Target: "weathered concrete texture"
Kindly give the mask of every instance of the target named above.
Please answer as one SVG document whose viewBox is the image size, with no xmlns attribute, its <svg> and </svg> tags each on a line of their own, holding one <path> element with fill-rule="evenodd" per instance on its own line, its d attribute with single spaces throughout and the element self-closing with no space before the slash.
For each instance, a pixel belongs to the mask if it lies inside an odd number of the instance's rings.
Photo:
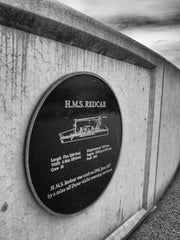
<svg viewBox="0 0 180 240">
<path fill-rule="evenodd" d="M 153 207 L 154 203 L 154 194 L 155 190 L 156 172 L 157 158 L 158 150 L 159 133 L 160 115 L 161 103 L 162 89 L 162 85 L 163 75 L 164 63 L 162 62 L 162 63 L 157 65 L 155 69 L 152 72 L 152 80 L 154 83 L 153 94 L 150 95 L 150 102 L 152 102 L 149 107 L 152 110 L 148 112 L 150 112 L 152 116 L 149 116 L 150 122 L 150 124 L 148 134 L 150 130 L 152 131 L 151 135 L 151 139 L 147 139 L 147 143 L 148 145 L 148 140 L 152 142 L 149 143 L 149 157 L 145 164 L 146 172 L 144 180 L 144 192 L 143 196 L 144 202 L 144 208 L 149 210 Z M 155 98 L 152 100 L 153 96 Z"/>
<path fill-rule="evenodd" d="M 0 132 L 1 138 L 0 187 L 1 191 L 0 196 L 0 239 L 7 240 L 17 240 L 21 239 L 38 240 L 43 239 L 80 240 L 97 240 L 106 238 L 115 239 L 111 233 L 118 228 L 117 233 L 128 226 L 130 231 L 139 219 L 149 211 L 162 194 L 171 180 L 180 159 L 179 143 L 180 139 L 180 115 L 179 111 L 180 101 L 180 71 L 158 55 L 134 41 L 94 20 L 53 1 L 43 0 L 38 1 L 6 0 L 0 0 L 0 11 L 10 9 L 7 16 L 3 13 L 0 19 L 0 65 L 1 72 L 0 77 Z M 80 214 L 67 217 L 55 217 L 43 210 L 34 199 L 27 185 L 24 170 L 24 159 L 23 154 L 24 142 L 29 121 L 34 109 L 42 95 L 56 80 L 69 73 L 79 71 L 88 71 L 99 75 L 106 80 L 114 91 L 119 103 L 122 115 L 123 129 L 122 147 L 116 171 L 108 187 L 98 201 Z M 39 32 L 37 26 L 31 28 L 27 21 L 22 24 L 18 23 L 20 18 L 18 14 L 16 24 L 10 20 L 11 13 L 21 14 L 23 9 L 23 15 L 42 22 Z M 49 32 L 49 28 L 52 22 L 55 28 Z M 56 26 L 58 31 L 57 36 L 51 36 L 56 30 Z M 43 18 L 49 27 L 45 29 Z M 70 34 L 72 29 L 72 34 L 65 38 L 66 34 Z M 79 43 L 77 39 L 86 41 Z M 103 48 L 98 49 L 102 42 Z M 91 42 L 87 37 L 91 37 Z"/>
<path fill-rule="evenodd" d="M 151 78 L 151 72 L 142 68 L 115 60 L 60 43 L 5 27 L 1 27 L 1 79 L 0 83 L 1 111 L 1 159 L 4 159 L 0 163 L 0 186 L 1 190 L 0 203 L 1 208 L 5 210 L 5 201 L 7 204 L 7 210 L 2 212 L 0 216 L 0 230 L 2 239 L 60 239 L 102 239 L 113 231 L 116 227 L 120 225 L 140 209 L 142 208 L 142 201 L 144 174 L 144 164 L 145 160 L 149 97 L 149 90 Z M 122 148 L 118 165 L 113 179 L 101 198 L 92 206 L 86 211 L 79 215 L 66 218 L 62 217 L 58 218 L 50 215 L 40 208 L 33 198 L 28 188 L 24 174 L 23 163 L 23 146 L 26 132 L 30 117 L 38 101 L 46 89 L 55 81 L 62 76 L 74 71 L 89 71 L 101 75 L 110 84 L 118 99 L 121 108 L 123 124 L 123 137 Z"/>
<path fill-rule="evenodd" d="M 175 172 L 180 161 L 180 71 L 179 71 L 169 63 L 166 62 L 164 70 L 164 79 L 162 100 L 161 115 L 160 135 L 159 146 L 159 150 L 157 168 L 156 191 L 156 202 L 165 190 L 170 182 Z"/>
<path fill-rule="evenodd" d="M 10 27 L 30 33 L 57 41 L 84 49 L 119 60 L 133 64 L 150 69 L 156 67 L 151 62 L 141 56 L 111 42 L 107 39 L 103 39 L 91 34 L 63 23 L 36 14 L 32 12 L 26 11 L 22 9 L 14 8 L 5 4 L 0 3 L 0 7 L 1 23 L 6 26 Z"/>
<path fill-rule="evenodd" d="M 21 10 L 25 10 L 34 14 L 38 14 L 38 15 L 60 23 L 65 24 L 79 30 L 101 39 L 109 42 L 117 46 L 121 47 L 123 51 L 127 50 L 136 55 L 138 61 L 138 56 L 151 63 L 156 66 L 162 59 L 158 54 L 149 49 L 124 35 L 117 31 L 99 22 L 64 5 L 56 1 L 52 0 L 33 0 L 29 1 L 29 0 L 24 1 L 20 0 L 1 0 L 0 2 L 17 8 Z M 132 60 L 130 55 L 125 57 L 130 60 Z M 31 22 L 35 25 L 36 23 Z M 137 61 L 134 59 L 135 63 Z"/>
</svg>

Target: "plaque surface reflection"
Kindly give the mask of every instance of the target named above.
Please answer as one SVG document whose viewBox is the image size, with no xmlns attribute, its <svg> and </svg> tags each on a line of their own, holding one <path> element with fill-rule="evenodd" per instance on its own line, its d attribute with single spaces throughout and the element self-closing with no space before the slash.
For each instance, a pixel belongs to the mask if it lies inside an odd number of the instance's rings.
<svg viewBox="0 0 180 240">
<path fill-rule="evenodd" d="M 54 214 L 73 214 L 86 208 L 96 201 L 105 189 L 110 181 L 117 165 L 121 145 L 122 135 L 122 124 L 119 106 L 116 98 L 110 87 L 99 76 L 88 73 L 76 73 L 65 77 L 59 80 L 50 87 L 44 95 L 38 105 L 32 117 L 28 131 L 25 147 L 25 163 L 28 181 L 33 194 L 42 207 Z"/>
</svg>

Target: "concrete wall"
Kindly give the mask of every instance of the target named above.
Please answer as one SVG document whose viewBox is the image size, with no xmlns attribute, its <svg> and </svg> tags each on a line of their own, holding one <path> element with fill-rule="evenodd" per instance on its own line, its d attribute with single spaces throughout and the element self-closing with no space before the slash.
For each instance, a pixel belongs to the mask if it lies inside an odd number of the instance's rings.
<svg viewBox="0 0 180 240">
<path fill-rule="evenodd" d="M 115 31 L 87 17 L 53 1 L 6 1 L 0 0 L 0 7 L 0 37 L 1 41 L 0 52 L 0 129 L 1 141 L 0 184 L 1 193 L 0 198 L 0 238 L 7 240 L 12 239 L 63 239 L 68 240 L 83 239 L 119 239 L 128 233 L 140 219 L 144 217 L 163 193 L 174 174 L 179 161 L 179 142 L 180 134 L 179 130 L 180 116 L 178 109 L 180 102 L 179 96 L 180 88 L 179 71 L 159 56 L 143 46 Z M 56 80 L 65 75 L 76 71 L 88 71 L 99 75 L 109 83 L 116 94 L 121 110 L 123 125 L 123 135 L 121 151 L 116 171 L 111 182 L 98 201 L 82 213 L 68 217 L 56 217 L 43 210 L 34 199 L 27 185 L 24 171 L 23 152 L 25 136 L 31 115 L 41 96 Z"/>
<path fill-rule="evenodd" d="M 160 136 L 159 145 L 158 159 L 157 168 L 156 191 L 156 202 L 160 198 L 170 182 L 179 164 L 180 158 L 180 109 L 180 71 L 170 64 L 166 62 L 164 69 L 164 78 L 162 98 L 161 116 L 160 133 L 159 131 Z"/>
</svg>

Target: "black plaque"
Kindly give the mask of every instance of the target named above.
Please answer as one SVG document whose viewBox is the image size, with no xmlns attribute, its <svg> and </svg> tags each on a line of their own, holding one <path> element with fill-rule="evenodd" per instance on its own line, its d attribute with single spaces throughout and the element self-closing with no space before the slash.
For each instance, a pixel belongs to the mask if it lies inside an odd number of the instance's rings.
<svg viewBox="0 0 180 240">
<path fill-rule="evenodd" d="M 43 96 L 35 110 L 29 125 L 25 147 L 25 164 L 28 182 L 35 198 L 45 209 L 55 214 L 73 214 L 86 208 L 98 199 L 107 186 L 111 179 L 116 167 L 119 155 L 122 137 L 122 124 L 119 106 L 115 96 L 110 87 L 99 76 L 88 73 L 76 73 L 67 76 L 59 80 L 52 85 Z"/>
</svg>

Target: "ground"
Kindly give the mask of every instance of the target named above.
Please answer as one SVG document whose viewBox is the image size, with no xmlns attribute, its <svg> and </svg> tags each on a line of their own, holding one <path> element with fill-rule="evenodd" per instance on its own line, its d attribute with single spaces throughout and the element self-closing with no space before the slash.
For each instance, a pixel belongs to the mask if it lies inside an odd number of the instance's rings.
<svg viewBox="0 0 180 240">
<path fill-rule="evenodd" d="M 161 199 L 157 205 L 157 207 L 144 221 L 132 234 L 128 239 L 129 240 L 180 240 L 180 167 L 172 183 L 167 190 L 165 194 Z"/>
</svg>

